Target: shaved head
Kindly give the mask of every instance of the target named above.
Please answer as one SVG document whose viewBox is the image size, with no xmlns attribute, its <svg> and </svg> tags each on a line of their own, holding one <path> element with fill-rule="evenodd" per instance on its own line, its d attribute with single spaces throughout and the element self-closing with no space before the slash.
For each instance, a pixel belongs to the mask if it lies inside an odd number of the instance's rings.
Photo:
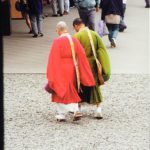
<svg viewBox="0 0 150 150">
<path fill-rule="evenodd" d="M 57 23 L 56 28 L 57 30 L 63 32 L 63 31 L 67 31 L 68 29 L 67 24 L 63 21 L 61 21 Z"/>
</svg>

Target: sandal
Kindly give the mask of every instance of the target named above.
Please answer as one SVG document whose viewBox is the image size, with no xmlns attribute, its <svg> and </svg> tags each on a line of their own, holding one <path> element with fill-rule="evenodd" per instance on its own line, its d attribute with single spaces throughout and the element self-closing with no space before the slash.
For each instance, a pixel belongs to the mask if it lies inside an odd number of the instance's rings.
<svg viewBox="0 0 150 150">
<path fill-rule="evenodd" d="M 75 112 L 73 117 L 73 121 L 76 121 L 81 120 L 82 115 L 83 116 L 81 112 Z"/>
</svg>

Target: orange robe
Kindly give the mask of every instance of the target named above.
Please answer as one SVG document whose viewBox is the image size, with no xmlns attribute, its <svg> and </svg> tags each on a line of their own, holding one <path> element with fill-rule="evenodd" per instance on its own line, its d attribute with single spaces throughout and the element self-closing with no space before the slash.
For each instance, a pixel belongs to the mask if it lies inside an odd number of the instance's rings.
<svg viewBox="0 0 150 150">
<path fill-rule="evenodd" d="M 53 41 L 48 61 L 47 70 L 47 77 L 49 86 L 52 90 L 52 102 L 62 103 L 65 104 L 76 103 L 80 102 L 80 98 L 77 91 L 76 86 L 76 74 L 71 51 L 71 47 L 68 38 L 65 36 L 60 36 L 60 37 L 56 39 Z M 77 39 L 76 39 L 72 37 L 73 43 L 74 41 L 75 52 L 78 62 L 80 77 L 80 83 L 86 86 L 94 86 L 95 82 L 91 71 L 89 63 L 87 59 L 83 48 Z"/>
</svg>

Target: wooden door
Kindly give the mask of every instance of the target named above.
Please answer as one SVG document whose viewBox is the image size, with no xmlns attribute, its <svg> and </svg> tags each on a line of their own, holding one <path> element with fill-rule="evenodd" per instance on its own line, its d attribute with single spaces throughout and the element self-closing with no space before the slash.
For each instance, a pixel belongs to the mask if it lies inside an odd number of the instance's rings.
<svg viewBox="0 0 150 150">
<path fill-rule="evenodd" d="M 17 11 L 15 8 L 15 4 L 16 0 L 10 0 L 11 8 L 11 18 L 20 19 L 22 18 L 21 12 Z"/>
</svg>

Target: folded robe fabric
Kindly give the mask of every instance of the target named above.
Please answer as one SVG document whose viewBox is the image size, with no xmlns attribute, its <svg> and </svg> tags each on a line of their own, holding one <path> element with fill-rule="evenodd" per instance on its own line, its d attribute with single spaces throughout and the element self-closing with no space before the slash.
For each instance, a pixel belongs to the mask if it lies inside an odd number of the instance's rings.
<svg viewBox="0 0 150 150">
<path fill-rule="evenodd" d="M 49 85 L 49 86 L 54 92 L 52 94 L 52 101 L 54 102 L 67 104 L 80 102 L 80 98 L 78 95 L 76 87 L 76 78 L 75 69 L 74 65 L 71 51 L 71 47 L 68 39 L 65 35 L 54 40 L 50 51 L 47 68 L 47 77 Z M 78 62 L 80 77 L 80 81 L 82 85 L 89 86 L 94 86 L 95 84 L 94 78 L 91 71 L 89 63 L 87 59 L 83 48 L 77 39 L 73 38 L 72 39 L 74 43 L 75 51 Z"/>
</svg>

